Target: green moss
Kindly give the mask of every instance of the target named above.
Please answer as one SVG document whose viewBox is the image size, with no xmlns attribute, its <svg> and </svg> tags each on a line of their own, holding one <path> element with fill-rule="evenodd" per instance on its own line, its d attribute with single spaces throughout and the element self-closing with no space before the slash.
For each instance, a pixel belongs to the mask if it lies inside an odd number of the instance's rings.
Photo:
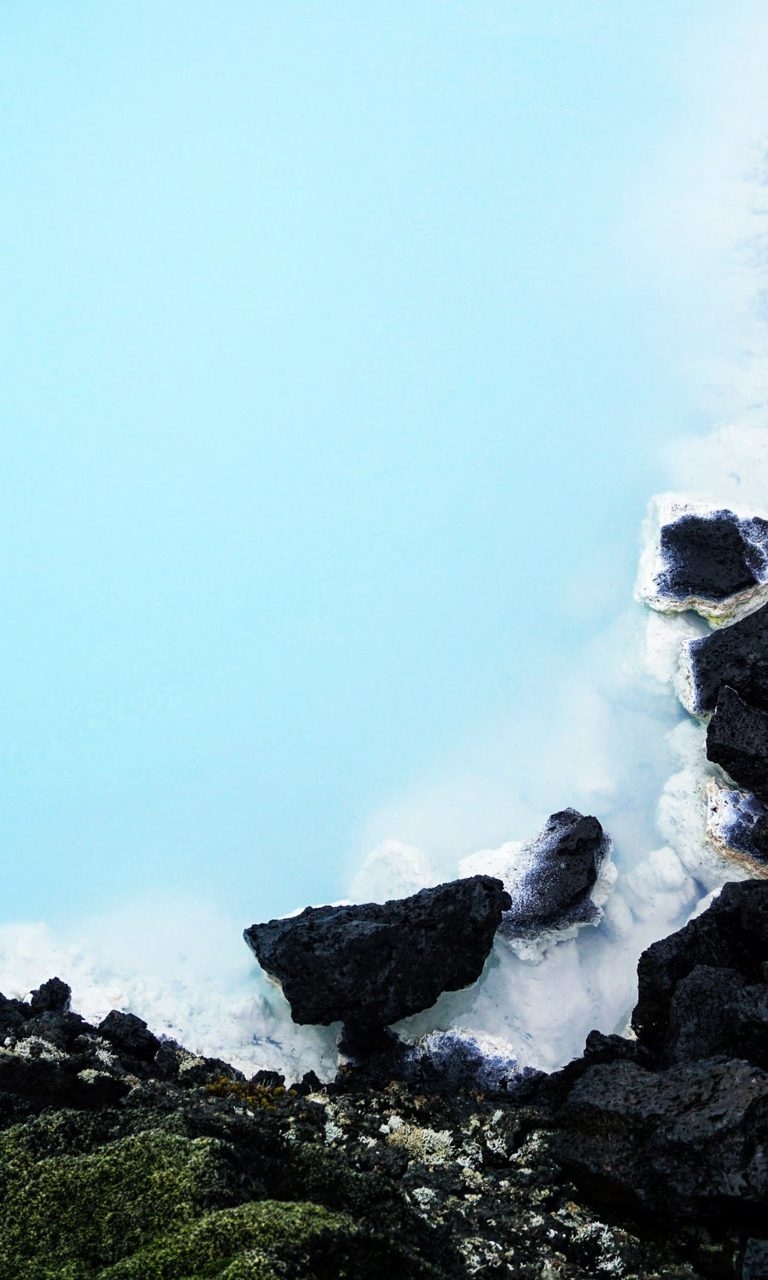
<svg viewBox="0 0 768 1280">
<path fill-rule="evenodd" d="M 98 1280 L 199 1280 L 216 1277 L 220 1280 L 281 1280 L 286 1275 L 285 1264 L 292 1264 L 292 1275 L 316 1275 L 315 1262 L 324 1267 L 329 1256 L 335 1254 L 343 1266 L 348 1243 L 354 1255 L 358 1230 L 346 1215 L 335 1215 L 315 1205 L 265 1201 L 214 1212 L 158 1239 L 129 1258 L 98 1273 Z"/>
<path fill-rule="evenodd" d="M 358 1217 L 301 1200 L 237 1201 L 244 1199 L 230 1145 L 218 1138 L 194 1137 L 155 1128 L 115 1139 L 107 1121 L 72 1113 L 54 1113 L 0 1133 L 0 1280 L 283 1280 L 287 1277 L 327 1280 L 364 1276 L 383 1279 L 425 1276 L 432 1272 L 391 1238 L 369 1229 Z"/>
<path fill-rule="evenodd" d="M 142 1246 L 147 1236 L 166 1229 L 170 1223 L 188 1221 L 207 1204 L 226 1195 L 229 1171 L 217 1139 L 192 1139 L 156 1132 L 112 1142 L 87 1155 L 59 1154 L 35 1160 L 18 1130 L 9 1132 L 0 1143 L 0 1166 L 5 1187 L 0 1207 L 0 1277 L 66 1275 L 49 1268 L 69 1264 L 71 1277 L 86 1276 L 97 1267 L 112 1263 Z"/>
</svg>

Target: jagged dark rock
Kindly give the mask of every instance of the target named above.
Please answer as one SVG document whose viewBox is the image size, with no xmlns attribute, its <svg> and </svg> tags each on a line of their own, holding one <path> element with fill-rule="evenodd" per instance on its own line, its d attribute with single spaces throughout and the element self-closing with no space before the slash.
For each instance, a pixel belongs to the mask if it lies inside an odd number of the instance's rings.
<svg viewBox="0 0 768 1280">
<path fill-rule="evenodd" d="M 152 1061 L 160 1047 L 160 1041 L 148 1030 L 146 1022 L 133 1014 L 112 1010 L 98 1026 L 98 1033 L 116 1047 L 141 1060 Z"/>
<path fill-rule="evenodd" d="M 766 580 L 768 565 L 768 522 L 758 517 L 741 520 L 730 510 L 721 510 L 701 515 L 685 514 L 662 527 L 659 537 L 659 547 L 664 567 L 657 579 L 658 590 L 675 600 L 684 601 L 692 597 L 720 602 Z"/>
<path fill-rule="evenodd" d="M 662 1059 L 671 1034 L 675 1042 L 680 1041 L 679 1012 L 685 1012 L 685 1006 L 680 1001 L 675 1031 L 670 1030 L 672 1004 L 678 985 L 699 966 L 728 971 L 727 983 L 735 972 L 747 986 L 764 983 L 766 977 L 764 966 L 768 960 L 768 882 L 745 881 L 726 885 L 707 911 L 670 936 L 654 944 L 641 955 L 638 966 L 638 1001 L 632 1017 L 632 1026 L 642 1045 Z"/>
<path fill-rule="evenodd" d="M 732 1216 L 761 1223 L 768 1200 L 768 1162 L 761 1150 L 768 1141 L 768 1075 L 744 1061 L 712 1058 L 653 1072 L 627 1060 L 590 1066 L 575 1084 L 557 1118 L 561 1127 L 554 1150 L 571 1173 L 603 1200 L 686 1219 Z"/>
<path fill-rule="evenodd" d="M 54 976 L 31 993 L 30 1000 L 30 1007 L 33 1013 L 65 1013 L 70 1009 L 71 989 L 65 982 Z"/>
<path fill-rule="evenodd" d="M 768 713 L 745 702 L 736 691 L 725 685 L 720 690 L 714 714 L 707 728 L 706 751 L 709 760 L 720 765 L 737 784 L 753 792 L 763 801 L 768 800 Z"/>
<path fill-rule="evenodd" d="M 215 1059 L 202 1059 L 164 1039 L 151 1062 L 135 1054 L 148 1043 L 126 1016 L 111 1019 L 112 1039 L 66 1010 L 33 1012 L 30 1003 L 0 1000 L 23 1024 L 73 1017 L 85 1029 L 67 1050 L 39 1038 L 8 1035 L 0 1056 L 0 1276 L 68 1276 L 182 1279 L 198 1275 L 326 1280 L 353 1275 L 370 1280 L 465 1280 L 468 1275 L 492 1274 L 503 1280 L 588 1280 L 613 1273 L 637 1280 L 701 1280 L 737 1252 L 727 1229 L 714 1241 L 708 1230 L 653 1227 L 592 1208 L 552 1154 L 552 1136 L 558 1122 L 551 1109 L 480 1092 L 479 1062 L 459 1044 L 448 1087 L 430 1088 L 422 1075 L 416 1086 L 386 1077 L 380 1085 L 342 1076 L 333 1088 L 308 1075 L 301 1087 L 288 1089 L 277 1073 L 259 1072 L 251 1081 Z M 710 1269 L 706 1273 L 695 1264 L 700 1251 Z"/>
<path fill-rule="evenodd" d="M 768 604 L 732 624 L 686 643 L 684 654 L 684 662 L 690 686 L 689 709 L 696 714 L 705 714 L 713 711 L 721 688 L 726 685 L 733 689 L 749 704 L 768 710 Z"/>
<path fill-rule="evenodd" d="M 735 1059 L 743 1059 L 768 1071 L 768 986 L 763 982 L 749 984 L 737 970 L 699 964 L 677 983 L 671 1000 L 668 1026 L 663 1053 L 664 1059 L 671 1062 L 693 1061 L 720 1055 Z"/>
<path fill-rule="evenodd" d="M 518 860 L 520 870 L 517 876 L 515 864 L 510 869 L 510 877 L 506 882 L 512 901 L 502 920 L 501 933 L 510 938 L 534 936 L 545 929 L 591 922 L 599 915 L 590 897 L 602 864 L 609 851 L 610 843 L 597 817 L 584 815 L 569 807 L 550 816 L 542 832 L 522 846 Z"/>
<path fill-rule="evenodd" d="M 760 1280 L 765 1277 L 768 1182 L 768 882 L 728 884 L 707 911 L 641 957 L 635 1041 L 592 1031 L 582 1056 L 552 1075 L 514 1075 L 515 1066 L 459 1032 L 436 1033 L 414 1049 L 382 1026 L 370 1030 L 378 1051 L 342 1068 L 331 1086 L 309 1075 L 295 1088 L 275 1072 L 260 1071 L 250 1080 L 225 1062 L 195 1056 L 171 1041 L 154 1038 L 141 1019 L 115 1013 L 93 1028 L 57 998 L 58 1009 L 0 998 L 6 1041 L 0 1052 L 0 1275 L 119 1275 L 183 1280 L 193 1274 L 250 1276 L 254 1256 L 264 1274 L 315 1280 L 346 1274 L 381 1280 L 459 1280 L 485 1274 L 517 1280 L 590 1280 L 605 1274 L 635 1280 Z M 345 1029 L 343 1047 L 360 1050 L 355 1026 Z"/>
<path fill-rule="evenodd" d="M 17 999 L 10 999 L 0 995 L 0 1042 L 7 1036 L 12 1036 L 17 1028 L 22 1025 L 31 1015 L 31 1007 L 28 1002 L 23 1002 Z"/>
<path fill-rule="evenodd" d="M 347 1023 L 360 1040 L 393 1022 L 431 1006 L 443 991 L 465 988 L 480 976 L 504 909 L 511 903 L 500 881 L 488 876 L 476 876 L 429 888 L 407 898 L 378 904 L 308 908 L 296 917 L 257 924 L 245 930 L 244 936 L 265 971 L 280 982 L 295 1022 L 327 1025 L 339 1021 Z"/>
</svg>

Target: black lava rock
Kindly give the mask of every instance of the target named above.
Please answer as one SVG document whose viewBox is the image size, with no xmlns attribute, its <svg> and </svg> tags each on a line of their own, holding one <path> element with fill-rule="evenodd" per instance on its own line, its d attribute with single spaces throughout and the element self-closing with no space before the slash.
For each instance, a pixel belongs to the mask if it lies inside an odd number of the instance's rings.
<svg viewBox="0 0 768 1280">
<path fill-rule="evenodd" d="M 9 1035 L 13 1035 L 17 1030 L 31 1015 L 31 1007 L 28 1003 L 15 999 L 10 999 L 0 994 L 0 1040 Z"/>
<path fill-rule="evenodd" d="M 737 974 L 748 986 L 765 982 L 764 966 L 768 960 L 768 881 L 745 881 L 727 884 L 707 911 L 670 936 L 652 945 L 641 955 L 638 966 L 639 993 L 632 1019 L 632 1026 L 641 1044 L 661 1058 L 668 1043 L 679 1043 L 681 1036 L 679 1017 L 685 1012 L 684 1002 L 679 1000 L 672 1029 L 672 1005 L 678 985 L 700 965 Z"/>
<path fill-rule="evenodd" d="M 761 1239 L 750 1239 L 746 1245 L 742 1259 L 739 1274 L 739 1280 L 768 1280 L 768 1241 Z"/>
<path fill-rule="evenodd" d="M 690 597 L 722 601 L 765 580 L 768 561 L 768 522 L 758 517 L 741 520 L 730 510 L 722 510 L 702 515 L 687 514 L 661 528 L 660 547 L 664 568 L 657 580 L 660 591 L 682 601 Z"/>
<path fill-rule="evenodd" d="M 691 1061 L 722 1055 L 745 1060 L 768 1071 L 768 986 L 764 982 L 749 984 L 736 970 L 699 964 L 677 984 L 672 998 L 664 1054 L 664 1059 L 674 1062 Z"/>
<path fill-rule="evenodd" d="M 160 1047 L 160 1041 L 147 1029 L 147 1023 L 135 1015 L 113 1010 L 102 1021 L 98 1027 L 98 1033 L 120 1050 L 140 1060 L 151 1061 Z"/>
<path fill-rule="evenodd" d="M 465 988 L 480 976 L 503 912 L 511 902 L 500 881 L 488 876 L 474 876 L 423 890 L 410 897 L 377 904 L 307 908 L 299 916 L 257 924 L 245 930 L 244 937 L 264 970 L 280 982 L 296 1022 L 328 1025 L 340 1020 L 355 1028 L 378 1029 L 432 1005 L 443 991 Z"/>
<path fill-rule="evenodd" d="M 562 1128 L 555 1141 L 555 1152 L 567 1169 L 600 1199 L 684 1219 L 736 1216 L 761 1222 L 768 1199 L 768 1162 L 759 1153 L 768 1139 L 768 1075 L 746 1062 L 715 1058 L 680 1065 L 661 1072 L 652 1072 L 626 1060 L 592 1066 L 579 1078 L 558 1118 Z"/>
<path fill-rule="evenodd" d="M 69 1011 L 71 996 L 71 987 L 57 977 L 53 977 L 32 992 L 29 1003 L 33 1013 L 51 1012 L 56 1013 L 63 1013 Z"/>
<path fill-rule="evenodd" d="M 574 809 L 569 808 L 550 816 L 540 834 L 521 849 L 524 869 L 519 881 L 509 884 L 512 900 L 510 909 L 504 913 L 501 931 L 507 937 L 533 936 L 544 928 L 591 921 L 598 914 L 589 896 L 609 847 L 609 840 L 597 818 L 583 815 Z"/>
<path fill-rule="evenodd" d="M 702 714 L 714 711 L 721 687 L 728 685 L 750 704 L 768 710 L 768 604 L 735 623 L 687 643 L 687 660 L 692 690 L 692 712 Z"/>
<path fill-rule="evenodd" d="M 763 800 L 768 800 L 768 713 L 745 702 L 736 691 L 726 685 L 721 688 L 714 714 L 707 728 L 706 752 L 709 760 L 720 765 L 737 784 L 754 792 Z"/>
</svg>

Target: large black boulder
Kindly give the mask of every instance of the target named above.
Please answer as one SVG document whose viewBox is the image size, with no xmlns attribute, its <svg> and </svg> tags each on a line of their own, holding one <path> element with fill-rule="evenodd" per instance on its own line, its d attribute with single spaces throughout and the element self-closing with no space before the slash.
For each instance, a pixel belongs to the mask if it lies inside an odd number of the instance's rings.
<svg viewBox="0 0 768 1280">
<path fill-rule="evenodd" d="M 768 940 L 768 882 L 745 881 L 726 885 L 708 910 L 673 935 L 652 945 L 641 956 L 638 968 L 639 998 L 632 1018 L 637 1041 L 592 1035 L 583 1056 L 531 1088 L 535 1100 L 555 1108 L 557 1129 L 555 1152 L 583 1189 L 603 1201 L 649 1211 L 668 1218 L 740 1222 L 762 1230 L 768 1199 Z"/>
<path fill-rule="evenodd" d="M 768 1075 L 745 1061 L 711 1058 L 654 1072 L 628 1060 L 591 1065 L 577 1080 L 558 1116 L 559 1131 L 554 1144 L 556 1154 L 582 1187 L 602 1200 L 683 1219 L 736 1218 L 762 1224 L 768 1199 Z"/>
<path fill-rule="evenodd" d="M 243 935 L 264 970 L 280 982 L 296 1023 L 327 1025 L 340 1020 L 355 1028 L 381 1028 L 432 1005 L 443 991 L 464 988 L 479 978 L 504 910 L 511 902 L 500 880 L 479 875 L 425 889 L 414 895 L 385 903 L 307 908 L 299 916 L 252 925 Z"/>
<path fill-rule="evenodd" d="M 752 791 L 762 800 L 768 799 L 768 713 L 744 701 L 735 690 L 726 685 L 720 690 L 714 715 L 707 728 L 706 751 L 708 760 L 720 765 L 737 784 Z"/>
<path fill-rule="evenodd" d="M 744 1251 L 739 1272 L 739 1280 L 768 1280 L 768 1242 L 764 1239 L 749 1239 Z"/>
<path fill-rule="evenodd" d="M 521 873 L 508 881 L 512 902 L 509 910 L 504 913 L 501 929 L 503 935 L 511 938 L 534 936 L 544 930 L 576 923 L 590 923 L 599 917 L 590 895 L 611 843 L 597 818 L 583 815 L 575 809 L 569 808 L 550 816 L 541 832 L 521 847 Z"/>
<path fill-rule="evenodd" d="M 691 1061 L 724 1055 L 734 1059 L 743 1059 L 768 1071 L 768 985 L 764 982 L 749 983 L 737 970 L 699 964 L 676 985 L 670 1005 L 669 1019 L 663 1053 L 664 1059 L 673 1062 Z"/>
<path fill-rule="evenodd" d="M 693 597 L 718 602 L 754 587 L 765 580 L 768 558 L 768 522 L 758 517 L 742 520 L 729 510 L 720 510 L 701 515 L 686 514 L 661 528 L 659 540 L 663 569 L 657 579 L 658 590 L 681 602 Z"/>
<path fill-rule="evenodd" d="M 688 642 L 685 656 L 690 679 L 691 693 L 690 710 L 698 714 L 705 714 L 714 710 L 721 688 L 726 684 L 751 704 L 768 710 L 768 604 L 735 623 Z"/>
<path fill-rule="evenodd" d="M 160 1041 L 148 1030 L 146 1022 L 133 1014 L 119 1011 L 113 1009 L 102 1021 L 97 1028 L 99 1035 L 111 1042 L 117 1049 L 140 1060 L 152 1061 L 160 1047 Z"/>
<path fill-rule="evenodd" d="M 71 987 L 56 976 L 44 982 L 39 988 L 32 991 L 29 1002 L 32 1012 L 36 1014 L 45 1013 L 64 1013 L 69 1011 L 71 1000 Z"/>
<path fill-rule="evenodd" d="M 733 978 L 740 978 L 747 988 L 762 985 L 766 978 L 765 966 L 768 962 L 768 881 L 745 881 L 726 884 L 709 909 L 675 933 L 655 943 L 642 953 L 638 966 L 638 999 L 631 1024 L 642 1046 L 663 1058 L 668 1047 L 677 1046 L 674 1052 L 677 1057 L 688 1033 L 683 1028 L 684 1020 L 690 1020 L 691 1027 L 705 1019 L 704 1011 L 692 1008 L 691 999 L 703 999 L 704 986 L 709 986 L 708 1004 L 716 999 L 712 975 L 699 975 L 685 999 L 686 987 L 673 1008 L 678 987 L 701 966 L 721 972 L 723 1006 L 734 1003 Z M 745 1048 L 742 1041 L 730 1045 L 720 1042 L 720 1050 L 739 1057 Z M 748 1003 L 756 994 L 747 992 L 744 998 Z M 699 1025 L 695 1035 L 708 1035 Z"/>
</svg>

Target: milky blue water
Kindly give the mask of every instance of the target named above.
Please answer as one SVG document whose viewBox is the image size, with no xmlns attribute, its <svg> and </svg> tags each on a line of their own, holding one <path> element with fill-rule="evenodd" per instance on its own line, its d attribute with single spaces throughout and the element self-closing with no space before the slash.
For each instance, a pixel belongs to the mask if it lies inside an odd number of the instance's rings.
<svg viewBox="0 0 768 1280">
<path fill-rule="evenodd" d="M 659 444 L 702 423 L 671 355 L 661 276 L 635 210 L 690 107 L 682 69 L 719 6 L 699 1 L 616 3 L 245 3 L 96 5 L 80 1 L 11 6 L 3 15 L 0 233 L 4 282 L 0 517 L 3 915 L 6 921 L 110 910 L 139 890 L 161 903 L 183 892 L 242 917 L 242 924 L 338 895 L 375 836 L 454 842 L 454 853 L 518 836 L 501 801 L 483 802 L 489 760 L 479 744 L 503 723 L 507 769 L 542 771 L 541 748 L 557 710 L 550 693 L 593 634 L 629 602 L 645 500 L 663 481 Z M 473 836 L 452 822 L 385 818 L 452 771 L 477 779 Z"/>
<path fill-rule="evenodd" d="M 41 3 L 7 9 L 0 44 L 1 417 L 0 837 L 3 857 L 0 990 L 19 996 L 55 972 L 72 984 L 75 1006 L 96 1020 L 113 1007 L 130 1010 L 192 1047 L 255 1068 L 336 1070 L 334 1029 L 299 1028 L 240 940 L 241 927 L 314 901 L 393 896 L 474 869 L 499 870 L 551 811 L 571 804 L 599 815 L 613 841 L 597 928 L 541 941 L 524 957 L 497 943 L 481 982 L 411 1020 L 406 1036 L 453 1027 L 524 1063 L 550 1069 L 578 1052 L 589 1028 L 624 1029 L 639 952 L 680 924 L 734 871 L 707 843 L 701 734 L 669 688 L 679 631 L 630 602 L 647 499 L 667 486 L 715 504 L 763 510 L 768 489 L 768 358 L 760 312 L 760 180 L 764 131 L 766 22 L 756 3 L 564 1 L 471 2 L 139 4 Z"/>
</svg>

